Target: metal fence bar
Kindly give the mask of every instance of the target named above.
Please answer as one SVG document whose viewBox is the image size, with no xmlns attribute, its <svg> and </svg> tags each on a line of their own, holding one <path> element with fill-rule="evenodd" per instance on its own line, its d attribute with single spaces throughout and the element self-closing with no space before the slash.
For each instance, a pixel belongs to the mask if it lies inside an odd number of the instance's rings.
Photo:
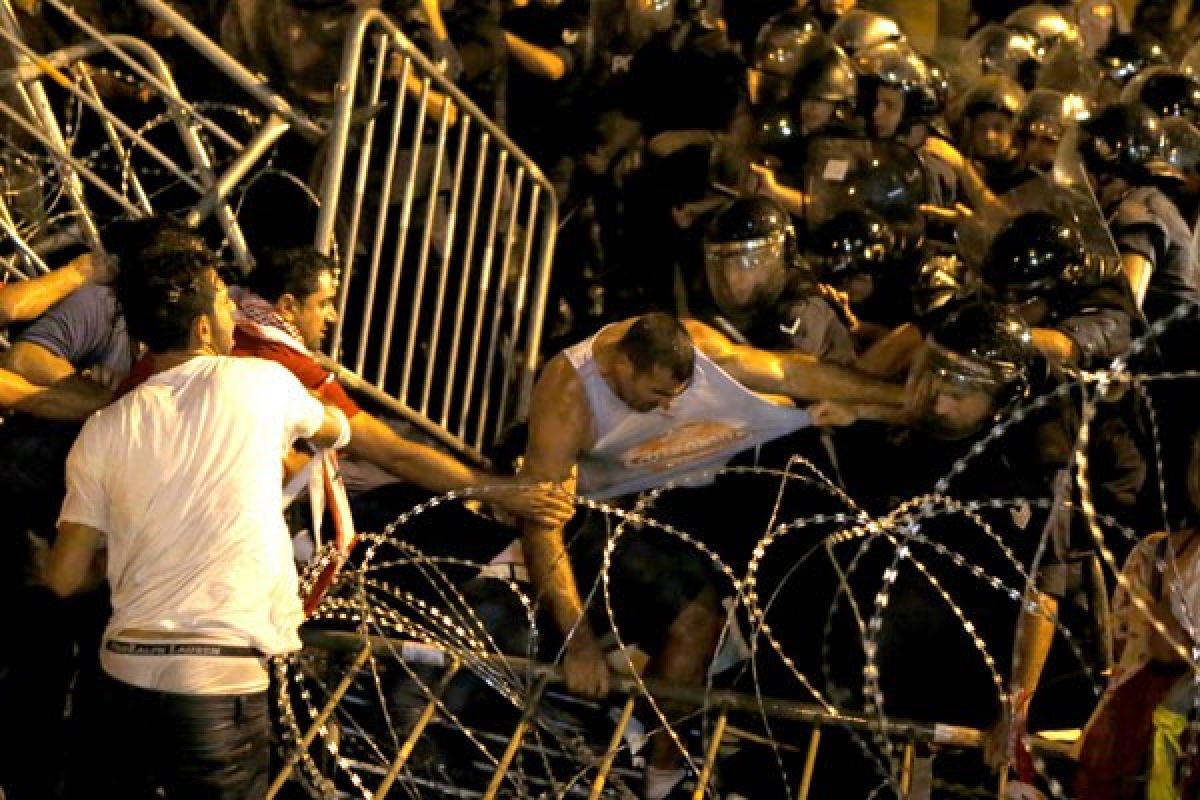
<svg viewBox="0 0 1200 800">
<path fill-rule="evenodd" d="M 69 5 L 59 0 L 43 0 L 70 21 L 105 51 L 109 53 L 149 85 L 169 104 L 177 105 L 180 111 L 206 128 L 234 151 L 241 150 L 241 143 L 217 124 L 195 110 L 189 103 L 179 96 L 173 85 L 167 86 L 161 78 L 132 57 L 117 43 L 119 39 L 127 39 L 131 37 L 119 37 L 106 34 L 93 26 Z"/>
<path fill-rule="evenodd" d="M 489 402 L 491 395 L 490 388 L 498 350 L 498 342 L 502 319 L 502 305 L 509 275 L 509 268 L 516 235 L 519 204 L 526 173 L 523 167 L 519 167 L 517 171 L 504 246 L 496 283 L 496 292 L 492 311 L 490 331 L 487 344 L 484 351 L 487 355 L 482 381 L 482 393 L 474 443 L 477 448 L 483 448 Z"/>
<path fill-rule="evenodd" d="M 497 765 L 491 781 L 481 800 L 494 800 L 507 775 L 508 769 L 518 752 L 522 741 L 529 730 L 535 723 L 537 709 L 549 680 L 549 675 L 541 675 L 535 682 L 530 692 L 521 718 L 511 736 L 509 743 Z"/>
<path fill-rule="evenodd" d="M 337 303 L 338 315 L 334 325 L 329 352 L 336 355 L 340 353 L 351 280 L 353 275 L 358 234 L 369 177 L 370 158 L 376 127 L 376 114 L 372 113 L 365 122 L 362 137 L 357 170 L 352 197 L 352 211 L 346 235 L 346 245 L 342 255 L 339 294 Z M 372 109 L 377 109 L 383 83 L 385 60 L 382 55 L 386 50 L 386 37 L 379 35 L 376 39 L 376 64 L 372 75 L 368 101 Z M 399 98 L 397 114 L 403 112 L 403 98 Z M 386 197 L 391 183 L 382 195 Z M 379 263 L 377 254 L 372 261 Z"/>
<path fill-rule="evenodd" d="M 637 700 L 637 695 L 630 694 L 623 707 L 592 784 L 588 800 L 600 800 L 608 775 L 611 770 L 623 741 L 625 732 L 631 720 Z"/>
<path fill-rule="evenodd" d="M 182 39 L 257 101 L 289 122 L 300 134 L 314 141 L 321 138 L 325 133 L 321 126 L 307 116 L 293 108 L 280 94 L 272 90 L 262 78 L 249 70 L 225 51 L 164 0 L 135 0 L 142 8 L 164 22 Z M 61 0 L 45 0 L 57 6 L 62 4 Z"/>
<path fill-rule="evenodd" d="M 461 413 L 456 430 L 459 437 L 466 439 L 466 429 L 472 402 L 472 392 L 479 355 L 484 313 L 491 284 L 495 250 L 495 240 L 500 210 L 500 199 L 504 185 L 504 178 L 508 153 L 502 150 L 499 154 L 496 170 L 495 186 L 487 236 L 485 240 L 485 248 L 474 322 L 472 327 L 473 331 Z"/>
<path fill-rule="evenodd" d="M 114 127 L 140 145 L 142 149 L 156 161 L 195 191 L 204 192 L 203 186 L 191 175 L 177 165 L 174 161 L 105 107 L 93 88 L 91 93 L 80 89 L 65 75 L 58 70 L 51 68 L 42 73 L 51 77 L 58 86 L 80 101 L 99 116 L 107 133 Z M 0 37 L 10 46 L 31 60 L 38 60 L 40 56 L 12 33 L 0 26 Z M 119 146 L 119 139 L 113 131 L 109 138 Z"/>
<path fill-rule="evenodd" d="M 446 373 L 441 417 L 439 423 L 444 428 L 448 427 L 462 336 L 462 324 L 467 302 L 467 292 L 471 277 L 480 199 L 482 195 L 484 172 L 489 140 L 488 133 L 481 132 L 472 200 L 463 257 L 464 273 L 461 277 L 455 308 L 455 316 L 450 348 L 451 359 Z"/>
<path fill-rule="evenodd" d="M 448 130 L 449 109 L 443 106 L 439 121 L 436 145 L 426 199 L 426 209 L 416 273 L 416 283 L 413 291 L 400 387 L 398 396 L 407 402 L 420 321 L 425 305 L 424 293 L 428 270 L 430 248 L 433 232 Z M 427 103 L 429 91 L 429 80 L 425 79 L 423 87 L 423 98 Z M 414 164 L 417 157 L 418 147 L 414 142 Z M 436 318 L 432 322 L 435 327 L 439 323 Z M 434 358 L 434 354 L 430 353 L 429 358 Z"/>
<path fill-rule="evenodd" d="M 432 390 L 434 367 L 438 360 L 436 356 L 439 350 L 446 291 L 451 269 L 451 258 L 454 252 L 454 241 L 461 184 L 470 129 L 470 117 L 464 117 L 459 126 L 459 145 L 456 158 L 448 210 L 443 258 L 439 272 L 434 308 L 435 323 L 431 332 L 429 344 L 430 357 L 427 361 L 426 369 L 423 379 L 422 396 L 419 411 L 423 414 L 429 415 L 429 402 Z"/>
<path fill-rule="evenodd" d="M 316 246 L 329 253 L 336 229 L 350 233 L 342 249 L 352 273 L 378 268 L 375 280 L 360 275 L 352 290 L 348 278 L 341 294 L 347 305 L 357 303 L 365 286 L 369 298 L 362 310 L 344 308 L 331 340 L 330 354 L 340 353 L 343 343 L 357 339 L 355 358 L 345 362 L 360 376 L 445 432 L 460 454 L 473 456 L 526 405 L 533 383 L 523 374 L 536 368 L 557 219 L 553 187 L 533 162 L 411 43 L 385 14 L 370 9 L 358 12 L 347 33 L 322 184 Z M 417 112 L 404 115 L 404 143 L 384 143 L 378 133 L 356 142 L 350 134 L 351 120 L 373 112 L 358 84 L 366 62 L 365 38 L 384 34 L 396 60 L 407 69 L 388 103 L 417 102 Z M 384 146 L 410 160 L 403 192 L 385 191 L 380 202 L 396 206 L 376 216 L 389 222 L 384 237 L 375 229 L 373 246 L 358 246 L 365 233 L 356 220 L 363 206 L 356 188 L 343 178 L 353 149 L 362 148 L 377 166 L 393 155 Z M 453 152 L 448 150 L 450 134 L 459 136 Z M 409 315 L 397 331 L 401 312 Z"/>
<path fill-rule="evenodd" d="M 401 132 L 406 104 L 398 102 L 393 111 L 389 139 L 389 145 L 376 217 L 369 266 L 367 296 L 363 308 L 362 332 L 369 330 L 373 314 L 384 245 L 388 231 L 387 221 L 392 206 L 387 200 L 391 195 L 394 180 L 397 157 L 397 146 Z M 368 345 L 368 337 L 360 334 L 356 362 L 356 371 L 363 373 Z M 350 262 L 354 260 L 352 256 L 355 246 L 355 240 L 349 240 L 345 246 L 351 255 Z M 401 74 L 407 79 L 411 63 L 405 61 Z M 360 156 L 369 163 L 370 151 L 364 149 Z M 382 378 L 378 378 L 377 387 L 383 389 Z M 381 50 L 377 57 L 382 61 L 385 55 Z"/>
<path fill-rule="evenodd" d="M 107 139 L 123 165 L 130 165 L 126 173 L 136 199 L 144 214 L 149 215 L 154 213 L 152 204 L 135 169 L 132 168 L 132 154 L 126 150 L 115 125 L 106 115 L 102 115 L 101 120 Z M 97 104 L 101 103 L 101 99 L 87 66 L 81 63 L 78 71 L 82 82 L 90 98 Z"/>
<path fill-rule="evenodd" d="M 386 774 L 375 790 L 373 796 L 377 800 L 383 800 L 411 755 L 418 741 L 433 718 L 439 705 L 439 700 L 459 670 L 460 664 L 456 659 L 451 664 L 437 686 L 430 692 L 430 699 L 415 722 L 409 734 L 398 750 Z"/>
<path fill-rule="evenodd" d="M 524 316 L 526 297 L 528 286 L 534 234 L 538 217 L 538 211 L 541 194 L 541 187 L 534 183 L 529 201 L 530 205 L 524 232 L 524 245 L 518 275 L 508 341 L 505 350 L 505 362 L 512 365 L 515 360 L 518 340 Z M 498 422 L 505 419 L 512 380 L 506 380 L 501 383 L 497 417 Z M 492 433 L 498 436 L 501 432 L 498 427 Z"/>
<path fill-rule="evenodd" d="M 292 752 L 270 786 L 266 795 L 266 800 L 272 800 L 282 788 L 301 759 L 303 753 L 309 747 L 324 724 L 334 712 L 341 699 L 349 689 L 355 678 L 358 670 L 364 665 L 371 654 L 371 647 L 367 646 L 359 651 L 342 680 L 331 694 L 326 704 L 314 719 L 313 723 Z"/>
<path fill-rule="evenodd" d="M 821 725 L 814 725 L 810 734 L 809 742 L 806 754 L 799 787 L 797 791 L 797 800 L 807 800 L 811 789 L 822 732 Z"/>
<path fill-rule="evenodd" d="M 719 752 L 727 721 L 727 712 L 726 708 L 720 708 L 702 766 L 691 800 L 704 800 L 709 782 L 710 782 Z"/>
<path fill-rule="evenodd" d="M 812 726 L 806 749 L 749 736 L 753 740 L 806 754 L 796 798 L 806 800 L 810 793 L 824 726 L 835 725 L 859 732 L 879 734 L 905 741 L 896 787 L 906 796 L 911 789 L 917 743 L 965 749 L 982 749 L 986 734 L 976 729 L 895 718 L 885 719 L 791 700 L 737 692 L 671 684 L 651 678 L 638 679 L 618 673 L 611 674 L 612 691 L 628 695 L 587 796 L 592 800 L 600 799 L 638 698 L 643 690 L 656 701 L 718 711 L 694 792 L 693 800 L 704 800 L 726 732 L 736 730 L 727 725 L 730 713 L 745 713 L 798 721 Z M 565 682 L 563 668 L 515 656 L 472 653 L 481 663 L 494 662 L 516 673 L 529 675 L 533 680 L 518 726 L 508 738 L 506 748 L 491 777 L 485 798 L 496 796 L 527 733 L 537 724 L 537 710 L 548 686 Z M 346 632 L 301 629 L 301 636 L 306 646 L 329 651 L 369 652 L 385 658 L 400 658 L 427 665 L 448 665 L 458 668 L 459 656 L 438 646 L 381 636 L 367 636 Z M 1034 735 L 1028 741 L 1041 754 L 1070 757 L 1070 748 L 1061 743 Z"/>
<path fill-rule="evenodd" d="M 428 109 L 431 81 L 427 76 L 422 82 L 412 140 L 409 172 L 406 184 L 399 226 L 397 231 L 398 239 L 393 265 L 392 280 L 389 292 L 378 371 L 377 385 L 383 388 L 385 383 L 399 294 L 412 211 L 415 198 L 416 181 L 421 151 L 421 139 Z M 398 399 L 404 403 L 406 399 L 400 392 Z M 364 338 L 368 331 L 364 328 Z"/>
</svg>

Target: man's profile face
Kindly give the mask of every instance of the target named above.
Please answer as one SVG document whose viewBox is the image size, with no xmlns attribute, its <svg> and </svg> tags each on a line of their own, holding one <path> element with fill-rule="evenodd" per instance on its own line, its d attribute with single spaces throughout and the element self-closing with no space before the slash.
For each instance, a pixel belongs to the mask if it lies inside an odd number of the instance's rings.
<svg viewBox="0 0 1200 800">
<path fill-rule="evenodd" d="M 620 399 L 633 410 L 643 414 L 657 409 L 667 410 L 672 402 L 687 389 L 687 381 L 679 381 L 668 368 L 656 365 L 640 372 L 628 359 L 621 357 L 615 376 L 614 390 Z"/>
<path fill-rule="evenodd" d="M 324 270 L 318 276 L 317 289 L 301 300 L 293 314 L 292 322 L 300 332 L 303 342 L 308 349 L 315 351 L 319 350 L 324 337 L 327 325 L 336 321 L 337 279 L 331 270 Z"/>
</svg>

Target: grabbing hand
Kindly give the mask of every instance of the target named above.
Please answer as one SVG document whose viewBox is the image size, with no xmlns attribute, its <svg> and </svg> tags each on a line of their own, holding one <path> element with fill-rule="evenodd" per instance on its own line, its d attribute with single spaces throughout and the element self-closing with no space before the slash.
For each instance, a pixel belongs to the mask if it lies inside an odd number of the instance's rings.
<svg viewBox="0 0 1200 800">
<path fill-rule="evenodd" d="M 568 645 L 563 664 L 567 688 L 572 694 L 595 699 L 604 698 L 610 691 L 610 680 L 608 664 L 602 651 L 589 631 L 577 630 Z"/>
<path fill-rule="evenodd" d="M 573 497 L 562 485 L 550 482 L 528 483 L 513 478 L 510 482 L 488 493 L 489 500 L 506 512 L 541 524 L 547 527 L 556 528 L 566 524 L 575 513 Z"/>
<path fill-rule="evenodd" d="M 852 424 L 859 418 L 853 406 L 832 401 L 823 401 L 810 405 L 807 410 L 813 425 L 819 427 L 844 427 Z"/>
</svg>

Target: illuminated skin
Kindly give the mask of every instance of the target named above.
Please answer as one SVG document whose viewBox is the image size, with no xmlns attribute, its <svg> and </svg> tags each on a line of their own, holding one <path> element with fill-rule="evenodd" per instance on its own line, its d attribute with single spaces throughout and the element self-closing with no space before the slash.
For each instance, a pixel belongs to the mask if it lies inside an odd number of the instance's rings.
<svg viewBox="0 0 1200 800">
<path fill-rule="evenodd" d="M 905 102 L 903 91 L 892 87 L 882 86 L 876 90 L 876 102 L 872 114 L 872 121 L 877 137 L 883 139 L 889 139 L 896 136 L 903 114 Z"/>
<path fill-rule="evenodd" d="M 644 413 L 659 409 L 665 411 L 669 410 L 670 404 L 686 390 L 688 382 L 679 380 L 666 368 L 656 365 L 647 370 L 639 372 L 628 359 L 620 359 L 614 364 L 612 375 L 614 392 L 628 406 L 635 411 Z"/>
<path fill-rule="evenodd" d="M 234 315 L 236 308 L 235 302 L 230 298 L 226 284 L 214 270 L 210 270 L 206 277 L 213 287 L 213 309 L 206 315 L 210 322 L 211 334 L 210 348 L 218 355 L 228 355 L 232 352 L 234 331 L 236 323 Z"/>
<path fill-rule="evenodd" d="M 1025 164 L 1043 171 L 1051 169 L 1057 154 L 1059 138 L 1035 132 L 1027 132 L 1022 137 L 1022 144 L 1021 157 Z"/>
<path fill-rule="evenodd" d="M 971 124 L 971 153 L 978 159 L 1000 161 L 1007 157 L 1013 146 L 1014 121 L 1011 115 L 998 111 L 987 110 L 981 112 L 974 117 Z"/>
<path fill-rule="evenodd" d="M 829 124 L 833 117 L 835 108 L 833 103 L 824 100 L 806 99 L 801 101 L 800 106 L 799 120 L 802 135 L 808 135 L 813 134 Z"/>
<path fill-rule="evenodd" d="M 931 421 L 933 429 L 946 438 L 960 438 L 974 432 L 992 412 L 993 397 L 991 393 L 977 388 L 970 388 L 948 384 L 943 384 L 934 389 L 935 393 L 931 407 Z"/>
<path fill-rule="evenodd" d="M 857 0 L 820 0 L 820 8 L 823 13 L 831 15 L 840 16 L 845 14 L 854 9 L 857 5 Z"/>
<path fill-rule="evenodd" d="M 326 327 L 337 320 L 336 304 L 337 288 L 337 279 L 330 270 L 320 272 L 318 277 L 317 288 L 305 298 L 303 302 L 298 302 L 292 295 L 284 295 L 278 304 L 281 316 L 297 328 L 306 347 L 313 351 L 319 350 L 326 331 Z"/>
</svg>

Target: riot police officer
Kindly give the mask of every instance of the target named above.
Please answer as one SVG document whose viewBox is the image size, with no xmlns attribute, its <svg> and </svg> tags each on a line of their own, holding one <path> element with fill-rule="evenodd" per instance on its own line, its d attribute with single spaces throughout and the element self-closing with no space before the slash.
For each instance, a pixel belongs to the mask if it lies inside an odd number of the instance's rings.
<svg viewBox="0 0 1200 800">
<path fill-rule="evenodd" d="M 820 287 L 812 270 L 800 254 L 789 215 L 779 204 L 762 197 L 737 198 L 713 217 L 703 237 L 704 287 L 692 310 L 694 315 L 722 332 L 733 341 L 771 350 L 799 350 L 833 363 L 851 364 L 855 358 L 854 346 L 850 331 L 852 318 L 833 293 Z"/>
<path fill-rule="evenodd" d="M 1179 302 L 1200 303 L 1200 296 L 1191 231 L 1175 204 L 1155 185 L 1158 180 L 1179 178 L 1165 157 L 1163 128 L 1160 120 L 1141 103 L 1113 103 L 1080 126 L 1079 154 L 1097 187 L 1097 193 L 1121 255 L 1122 265 L 1135 301 L 1151 322 L 1170 312 Z"/>
<path fill-rule="evenodd" d="M 1101 368 L 1128 351 L 1131 341 L 1131 301 L 1124 281 L 1117 276 L 1106 276 L 1099 260 L 1088 256 L 1077 230 L 1055 215 L 1044 211 L 1031 211 L 1015 217 L 994 237 L 984 262 L 983 280 L 1001 302 L 1012 306 L 1032 328 L 1032 341 L 1038 352 L 1051 361 L 1092 369 Z"/>
</svg>

